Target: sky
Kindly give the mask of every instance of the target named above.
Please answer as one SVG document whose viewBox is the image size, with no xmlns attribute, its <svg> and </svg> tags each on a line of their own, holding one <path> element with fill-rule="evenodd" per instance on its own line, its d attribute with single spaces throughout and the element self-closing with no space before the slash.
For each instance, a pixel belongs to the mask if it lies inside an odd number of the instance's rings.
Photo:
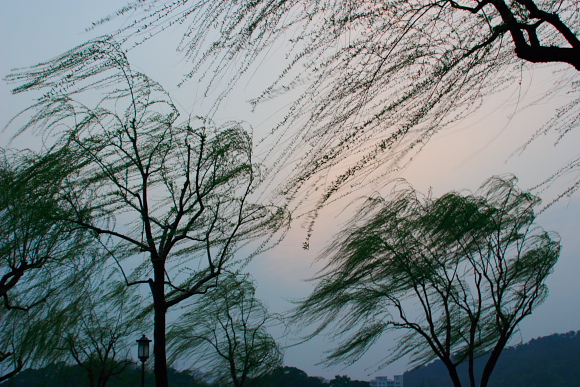
<svg viewBox="0 0 580 387">
<path fill-rule="evenodd" d="M 573 133 L 555 147 L 556 136 L 548 135 L 533 143 L 520 155 L 516 150 L 571 96 L 558 94 L 549 100 L 535 103 L 538 96 L 553 85 L 553 68 L 538 67 L 527 71 L 521 87 L 492 96 L 476 114 L 435 136 L 424 150 L 416 156 L 409 167 L 392 176 L 406 178 L 417 190 L 424 192 L 431 188 L 435 197 L 450 190 L 477 189 L 489 176 L 513 172 L 519 177 L 521 188 L 532 188 L 564 163 L 577 155 L 580 133 Z M 84 0 L 0 0 L 0 76 L 5 77 L 11 69 L 32 65 L 55 56 L 95 36 L 107 33 L 113 26 L 106 25 L 92 32 L 85 32 L 86 26 L 119 8 L 124 2 L 109 0 L 94 1 Z M 562 239 L 563 251 L 554 272 L 547 282 L 550 292 L 548 300 L 524 321 L 514 343 L 546 335 L 580 329 L 580 210 L 580 196 L 562 200 L 540 215 L 537 221 L 544 229 L 557 231 Z M 258 284 L 258 295 L 273 312 L 283 312 L 291 306 L 291 301 L 307 296 L 315 284 L 307 280 L 323 267 L 316 259 L 318 253 L 346 220 L 339 204 L 323 210 L 309 250 L 301 249 L 307 232 L 297 224 L 282 243 L 274 249 L 255 258 L 248 268 Z M 308 374 L 330 378 L 337 374 L 347 374 L 353 378 L 368 380 L 375 376 L 399 374 L 407 369 L 404 360 L 377 371 L 372 367 L 395 344 L 394 337 L 385 337 L 362 359 L 353 366 L 328 368 L 316 364 L 332 346 L 331 337 L 320 337 L 309 342 L 286 349 L 285 364 L 305 370 Z M 176 87 L 188 65 L 173 48 L 180 36 L 179 31 L 171 31 L 162 37 L 170 43 L 158 42 L 130 54 L 134 65 L 162 84 L 185 110 L 193 109 L 202 97 L 191 83 Z M 231 97 L 213 119 L 220 121 L 245 120 L 251 124 L 256 136 L 267 132 L 275 117 L 276 108 L 250 114 L 246 101 Z M 11 117 L 32 102 L 29 95 L 11 95 L 7 84 L 3 81 L 0 85 L 0 124 L 3 128 Z M 27 135 L 10 142 L 10 130 L 0 133 L 0 146 L 33 147 L 40 141 Z M 542 194 L 545 202 L 549 202 L 568 182 L 564 179 Z M 250 87 L 244 84 L 240 96 L 260 92 Z M 283 346 L 296 343 L 296 336 L 281 338 Z M 280 100 L 280 110 L 287 102 Z M 381 192 L 383 186 L 371 187 Z M 277 70 L 271 64 L 269 70 Z"/>
</svg>

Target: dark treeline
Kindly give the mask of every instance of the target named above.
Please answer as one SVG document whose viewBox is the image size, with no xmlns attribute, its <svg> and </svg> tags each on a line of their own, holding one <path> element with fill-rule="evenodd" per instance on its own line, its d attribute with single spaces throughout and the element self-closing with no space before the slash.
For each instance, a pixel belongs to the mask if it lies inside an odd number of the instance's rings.
<svg viewBox="0 0 580 387">
<path fill-rule="evenodd" d="M 63 363 L 57 364 L 38 369 L 28 369 L 21 372 L 11 379 L 0 384 L 3 387 L 43 387 L 48 386 L 73 387 L 84 387 L 89 385 L 86 373 L 79 365 L 70 365 Z M 198 372 L 186 370 L 181 372 L 172 368 L 168 369 L 170 386 L 200 387 L 213 387 L 211 384 L 204 381 L 203 375 Z M 107 387 L 118 387 L 141 386 L 141 366 L 137 364 L 133 364 L 124 370 L 121 374 L 113 376 L 107 382 Z M 150 387 L 154 386 L 154 377 L 151 371 L 146 371 L 145 382 L 145 386 Z"/>
<path fill-rule="evenodd" d="M 251 381 L 250 386 L 257 387 L 295 387 L 293 386 L 310 387 L 369 387 L 369 382 L 363 381 L 353 380 L 349 377 L 345 375 L 341 376 L 337 375 L 330 381 L 324 379 L 320 377 L 310 376 L 305 372 L 295 367 L 279 367 L 265 376 Z"/>
<path fill-rule="evenodd" d="M 490 387 L 527 387 L 537 385 L 548 387 L 571 387 L 578 386 L 580 381 L 580 369 L 577 364 L 580 357 L 580 331 L 556 334 L 531 340 L 527 343 L 505 349 L 500 358 L 497 368 L 490 381 Z M 85 387 L 87 382 L 85 372 L 78 366 L 61 363 L 44 368 L 24 370 L 15 377 L 1 384 L 2 387 L 38 387 L 50 385 L 56 385 L 64 387 Z M 353 380 L 347 376 L 337 376 L 329 381 L 320 377 L 310 376 L 299 368 L 285 366 L 278 368 L 264 376 L 247 384 L 252 387 L 368 387 L 370 382 Z M 436 361 L 426 366 L 404 373 L 405 387 L 445 387 L 451 385 L 447 371 L 440 361 Z M 169 386 L 198 387 L 223 387 L 208 380 L 201 371 L 180 371 L 170 368 L 169 373 Z M 110 379 L 106 386 L 115 387 L 140 385 L 141 371 L 140 365 L 134 364 L 119 375 Z M 476 361 L 476 370 L 480 373 L 487 356 L 483 356 Z M 148 371 L 146 377 L 146 386 L 154 386 L 154 376 Z M 466 366 L 460 368 L 460 377 L 467 383 Z"/>
<path fill-rule="evenodd" d="M 79 365 L 67 365 L 63 363 L 39 369 L 28 369 L 21 372 L 11 379 L 0 384 L 3 387 L 43 387 L 50 385 L 65 387 L 86 387 L 88 382 L 84 371 Z M 337 375 L 329 381 L 319 377 L 309 376 L 306 372 L 294 367 L 279 367 L 259 379 L 251 380 L 246 384 L 251 387 L 369 387 L 369 382 L 354 380 L 345 375 L 341 376 Z M 169 367 L 168 373 L 169 385 L 176 387 L 223 387 L 222 383 L 213 383 L 201 372 L 187 370 L 179 371 Z M 140 365 L 134 364 L 120 374 L 110 378 L 107 384 L 108 387 L 115 387 L 140 386 L 141 380 L 141 370 Z M 145 377 L 147 387 L 154 386 L 154 375 L 149 370 Z"/>
<path fill-rule="evenodd" d="M 578 364 L 580 357 L 580 331 L 556 334 L 531 340 L 525 344 L 507 348 L 503 351 L 495 370 L 490 379 L 489 387 L 527 387 L 532 386 L 555 387 L 574 387 L 580 385 L 580 368 Z M 405 373 L 404 378 L 405 387 L 442 387 L 451 386 L 448 374 L 441 361 L 437 360 L 425 366 Z M 488 356 L 482 356 L 475 361 L 476 372 L 480 374 Z M 467 366 L 464 364 L 458 369 L 463 382 L 467 384 Z"/>
</svg>

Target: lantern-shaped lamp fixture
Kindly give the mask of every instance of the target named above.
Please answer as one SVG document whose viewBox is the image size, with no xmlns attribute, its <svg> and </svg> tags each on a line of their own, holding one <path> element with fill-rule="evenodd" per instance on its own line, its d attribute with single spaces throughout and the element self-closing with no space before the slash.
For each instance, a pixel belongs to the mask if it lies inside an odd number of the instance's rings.
<svg viewBox="0 0 580 387">
<path fill-rule="evenodd" d="M 138 358 L 143 362 L 145 362 L 149 357 L 150 352 L 149 351 L 149 344 L 152 340 L 148 339 L 144 334 L 141 338 L 137 340 L 138 346 Z"/>
</svg>

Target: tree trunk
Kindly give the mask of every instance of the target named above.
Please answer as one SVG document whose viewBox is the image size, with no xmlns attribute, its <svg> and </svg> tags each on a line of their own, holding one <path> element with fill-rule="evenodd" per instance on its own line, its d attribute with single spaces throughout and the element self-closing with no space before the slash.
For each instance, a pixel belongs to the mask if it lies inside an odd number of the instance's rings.
<svg viewBox="0 0 580 387">
<path fill-rule="evenodd" d="M 449 364 L 448 362 L 444 362 L 445 365 L 448 371 L 450 377 L 453 383 L 453 387 L 462 387 L 462 385 L 458 375 L 457 370 L 455 365 L 449 361 Z"/>
<path fill-rule="evenodd" d="M 468 372 L 469 376 L 470 384 L 471 387 L 476 387 L 475 381 L 474 362 L 474 355 L 472 354 L 469 355 L 468 366 Z M 472 351 L 474 350 L 472 349 L 471 349 Z"/>
<path fill-rule="evenodd" d="M 109 377 L 105 375 L 106 376 L 103 376 L 99 377 L 98 383 L 98 387 L 106 387 Z"/>
<path fill-rule="evenodd" d="M 503 334 L 502 336 L 494 348 L 487 362 L 483 371 L 480 383 L 480 387 L 487 387 L 491 374 L 509 338 L 510 334 Z"/>
<path fill-rule="evenodd" d="M 92 372 L 89 372 L 88 376 L 89 380 L 89 385 L 92 387 L 98 387 L 98 385 L 95 379 L 96 379 Z"/>
<path fill-rule="evenodd" d="M 163 261 L 157 260 L 153 262 L 154 268 L 154 281 L 150 283 L 151 290 L 153 298 L 154 314 L 154 340 L 153 344 L 154 366 L 155 383 L 156 387 L 168 387 L 167 361 L 166 356 L 166 307 L 164 283 L 164 277 L 165 273 Z"/>
</svg>

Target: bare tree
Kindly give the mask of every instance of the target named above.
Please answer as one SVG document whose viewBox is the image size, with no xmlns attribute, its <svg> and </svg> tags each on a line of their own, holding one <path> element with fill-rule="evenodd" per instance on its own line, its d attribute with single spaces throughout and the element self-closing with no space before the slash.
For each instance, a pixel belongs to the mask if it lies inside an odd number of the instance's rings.
<svg viewBox="0 0 580 387">
<path fill-rule="evenodd" d="M 378 197 L 369 199 L 343 232 L 339 234 L 321 257 L 329 259 L 327 266 L 317 278 L 320 282 L 310 296 L 299 303 L 294 317 L 306 323 L 320 323 L 314 335 L 329 327 L 342 344 L 327 357 L 328 363 L 353 362 L 360 358 L 377 339 L 387 331 L 400 330 L 405 332 L 386 362 L 411 354 L 412 365 L 422 365 L 436 358 L 441 359 L 456 387 L 462 386 L 457 371 L 458 365 L 467 361 L 471 386 L 485 387 L 501 353 L 521 322 L 545 299 L 547 292 L 545 281 L 559 257 L 560 245 L 556 238 L 534 225 L 534 210 L 540 199 L 518 189 L 514 177 L 489 179 L 474 196 L 451 192 L 439 198 L 421 197 L 412 189 L 396 190 L 388 201 Z M 486 353 L 490 354 L 479 381 L 474 370 L 474 359 Z"/>
<path fill-rule="evenodd" d="M 21 129 L 56 133 L 58 140 L 50 152 L 59 152 L 74 161 L 75 171 L 69 177 L 71 189 L 66 192 L 67 202 L 73 210 L 88 202 L 96 215 L 89 219 L 80 211 L 68 219 L 71 223 L 91 231 L 109 251 L 108 258 L 114 260 L 123 271 L 128 286 L 146 285 L 151 292 L 154 321 L 154 351 L 156 386 L 167 386 L 166 315 L 169 309 L 218 285 L 218 276 L 244 263 L 253 256 L 276 243 L 274 236 L 287 221 L 284 209 L 271 205 L 254 204 L 250 200 L 261 180 L 258 164 L 253 161 L 251 136 L 241 124 L 232 122 L 217 128 L 207 121 L 199 118 L 177 123 L 179 112 L 162 87 L 143 74 L 132 70 L 124 52 L 112 39 L 104 38 L 88 42 L 50 61 L 12 74 L 8 80 L 21 83 L 14 91 L 46 90 L 42 98 L 22 114 L 31 113 L 30 122 Z M 241 252 L 240 248 L 254 241 L 255 245 Z"/>
<path fill-rule="evenodd" d="M 210 1 L 191 0 L 180 2 L 133 1 L 117 14 L 139 14 L 116 33 L 125 38 L 126 47 L 142 43 L 166 29 L 185 24 L 187 28 L 177 48 L 193 63 L 189 78 L 210 79 L 208 88 L 213 89 L 234 66 L 238 68 L 224 93 L 229 92 L 237 80 L 250 72 L 269 55 L 269 50 L 285 50 L 288 62 L 272 85 L 250 102 L 255 104 L 295 90 L 296 99 L 278 127 L 279 140 L 285 140 L 278 165 L 295 160 L 297 153 L 302 156 L 281 192 L 292 195 L 300 191 L 300 197 L 319 196 L 319 209 L 339 192 L 343 193 L 405 166 L 436 132 L 474 112 L 487 96 L 522 81 L 521 74 L 525 63 L 563 63 L 568 65 L 561 78 L 554 76 L 554 86 L 547 97 L 564 89 L 574 96 L 537 133 L 553 130 L 564 136 L 578 126 L 578 77 L 580 73 L 579 6 L 576 0 L 464 0 L 365 1 L 337 0 L 313 1 L 308 0 Z M 576 159 L 553 174 L 555 178 L 578 168 Z M 562 195 L 571 194 L 578 189 L 580 180 L 576 179 Z"/>
<path fill-rule="evenodd" d="M 245 386 L 249 379 L 259 377 L 282 365 L 282 355 L 280 347 L 266 329 L 281 323 L 279 317 L 269 314 L 265 306 L 255 298 L 255 289 L 253 283 L 244 275 L 228 275 L 220 278 L 218 287 L 209 291 L 207 295 L 201 297 L 191 310 L 185 313 L 169 332 L 169 341 L 174 357 L 188 358 L 198 368 L 206 370 L 209 374 L 225 386 L 230 381 L 237 387 Z"/>
</svg>

